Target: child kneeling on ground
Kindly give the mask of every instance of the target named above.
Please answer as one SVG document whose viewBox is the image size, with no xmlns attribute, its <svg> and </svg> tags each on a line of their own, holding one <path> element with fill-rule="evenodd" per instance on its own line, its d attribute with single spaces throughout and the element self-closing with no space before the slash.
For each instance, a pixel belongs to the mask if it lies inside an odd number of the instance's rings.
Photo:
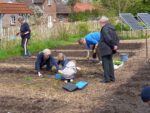
<svg viewBox="0 0 150 113">
<path fill-rule="evenodd" d="M 57 58 L 57 63 L 59 67 L 59 69 L 64 69 L 66 65 L 69 61 L 67 57 L 62 53 L 58 53 Z"/>
<path fill-rule="evenodd" d="M 72 60 L 68 62 L 64 68 L 64 69 L 58 71 L 64 78 L 65 79 L 65 83 L 72 82 L 73 82 L 74 77 L 75 79 L 75 75 L 77 72 L 77 70 L 81 70 L 82 69 L 76 66 L 76 61 L 74 60 Z"/>
</svg>

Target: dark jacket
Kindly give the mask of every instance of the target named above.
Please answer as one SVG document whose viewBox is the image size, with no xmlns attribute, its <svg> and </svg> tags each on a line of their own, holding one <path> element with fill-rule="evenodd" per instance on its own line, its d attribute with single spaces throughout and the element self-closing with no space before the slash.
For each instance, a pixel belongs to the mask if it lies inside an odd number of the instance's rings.
<svg viewBox="0 0 150 113">
<path fill-rule="evenodd" d="M 46 60 L 44 60 L 44 56 L 43 52 L 40 52 L 37 56 L 37 58 L 35 64 L 35 69 L 38 71 L 40 71 L 43 66 L 46 65 L 47 67 L 47 69 L 51 70 L 52 66 L 55 66 L 58 71 L 59 69 L 59 65 L 58 67 L 57 62 L 52 56 L 48 56 L 50 57 Z"/>
<path fill-rule="evenodd" d="M 65 56 L 63 61 L 58 61 L 57 64 L 62 66 L 62 69 L 64 69 L 66 65 L 69 61 L 67 57 Z"/>
<path fill-rule="evenodd" d="M 100 48 L 99 49 L 102 57 L 103 56 L 112 55 L 113 54 L 113 50 L 115 45 L 118 45 L 119 41 L 119 39 L 116 33 L 114 26 L 112 26 L 112 25 L 108 23 L 107 25 L 106 23 L 106 25 L 102 27 L 101 32 L 101 39 L 99 43 L 100 44 Z"/>
<path fill-rule="evenodd" d="M 29 39 L 30 38 L 30 34 L 31 34 L 30 28 L 28 24 L 28 22 L 27 24 L 26 22 L 22 24 L 20 28 L 21 38 L 28 38 Z M 23 34 L 27 32 L 29 31 L 29 33 L 27 34 Z"/>
</svg>

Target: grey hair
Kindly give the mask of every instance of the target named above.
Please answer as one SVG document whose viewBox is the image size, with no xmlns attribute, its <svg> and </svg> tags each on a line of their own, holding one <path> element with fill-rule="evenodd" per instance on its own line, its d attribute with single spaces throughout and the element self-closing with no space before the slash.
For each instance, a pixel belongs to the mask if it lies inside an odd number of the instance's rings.
<svg viewBox="0 0 150 113">
<path fill-rule="evenodd" d="M 18 21 L 24 21 L 25 20 L 23 16 L 19 16 L 18 19 Z"/>
</svg>

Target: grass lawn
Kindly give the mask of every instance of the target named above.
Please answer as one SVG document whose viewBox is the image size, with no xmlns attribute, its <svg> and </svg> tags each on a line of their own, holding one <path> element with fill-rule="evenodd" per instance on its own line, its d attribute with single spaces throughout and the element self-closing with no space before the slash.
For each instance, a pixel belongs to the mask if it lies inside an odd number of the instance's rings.
<svg viewBox="0 0 150 113">
<path fill-rule="evenodd" d="M 29 49 L 31 53 L 34 53 L 42 50 L 46 48 L 51 48 L 49 49 L 55 48 L 59 46 L 72 44 L 73 43 L 77 41 L 80 37 L 81 36 L 75 35 L 70 35 L 69 38 L 65 39 L 67 38 L 63 39 L 59 38 L 55 39 L 45 39 L 41 40 L 34 38 L 29 41 Z M 0 52 L 0 60 L 4 60 L 9 58 L 12 57 L 21 56 L 23 51 L 20 45 L 21 44 L 18 44 L 14 45 L 10 45 L 12 46 L 6 49 L 1 49 Z"/>
</svg>

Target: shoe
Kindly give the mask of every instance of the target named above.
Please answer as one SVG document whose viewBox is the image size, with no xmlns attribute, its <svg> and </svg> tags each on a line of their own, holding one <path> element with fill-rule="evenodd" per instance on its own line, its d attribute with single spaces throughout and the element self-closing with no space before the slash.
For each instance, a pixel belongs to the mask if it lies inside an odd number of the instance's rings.
<svg viewBox="0 0 150 113">
<path fill-rule="evenodd" d="M 25 58 L 29 58 L 29 56 L 27 55 L 22 56 Z"/>
<path fill-rule="evenodd" d="M 93 58 L 92 61 L 94 63 L 98 62 L 96 61 L 98 60 Z"/>
<path fill-rule="evenodd" d="M 102 83 L 110 83 L 112 81 L 106 80 L 108 81 L 105 80 L 99 81 Z"/>
<path fill-rule="evenodd" d="M 115 82 L 115 79 L 111 79 L 111 82 Z"/>
<path fill-rule="evenodd" d="M 102 65 L 102 61 L 100 61 L 96 64 L 98 65 Z"/>
</svg>

